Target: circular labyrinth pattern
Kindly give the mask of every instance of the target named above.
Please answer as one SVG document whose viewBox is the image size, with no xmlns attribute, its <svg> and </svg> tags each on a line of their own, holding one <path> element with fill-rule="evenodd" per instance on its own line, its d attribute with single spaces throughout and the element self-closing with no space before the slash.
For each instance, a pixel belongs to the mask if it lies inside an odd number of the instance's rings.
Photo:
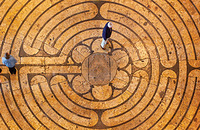
<svg viewBox="0 0 200 130">
<path fill-rule="evenodd" d="M 148 129 L 200 129 L 200 18 L 200 4 L 199 0 L 109 0 L 100 1 L 80 0 L 0 0 L 0 46 L 1 58 L 7 52 L 11 53 L 18 61 L 16 65 L 17 71 L 17 75 L 10 75 L 8 68 L 1 63 L 2 72 L 0 76 L 0 129 L 82 129 L 137 129 L 141 130 Z M 102 50 L 100 47 L 102 31 L 104 26 L 109 20 L 113 23 L 113 31 L 109 41 L 112 47 L 111 49 Z M 85 59 L 88 63 L 84 62 Z"/>
</svg>

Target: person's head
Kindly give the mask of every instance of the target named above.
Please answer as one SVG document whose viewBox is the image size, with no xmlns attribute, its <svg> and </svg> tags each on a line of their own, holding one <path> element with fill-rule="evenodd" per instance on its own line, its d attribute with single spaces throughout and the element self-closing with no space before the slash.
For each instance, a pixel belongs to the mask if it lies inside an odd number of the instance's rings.
<svg viewBox="0 0 200 130">
<path fill-rule="evenodd" d="M 5 58 L 8 59 L 10 58 L 10 54 L 9 53 L 5 53 Z"/>
<path fill-rule="evenodd" d="M 110 21 L 108 24 L 109 29 L 110 27 L 111 29 L 113 25 Z"/>
<path fill-rule="evenodd" d="M 0 67 L 0 72 L 1 74 L 2 70 Z"/>
</svg>

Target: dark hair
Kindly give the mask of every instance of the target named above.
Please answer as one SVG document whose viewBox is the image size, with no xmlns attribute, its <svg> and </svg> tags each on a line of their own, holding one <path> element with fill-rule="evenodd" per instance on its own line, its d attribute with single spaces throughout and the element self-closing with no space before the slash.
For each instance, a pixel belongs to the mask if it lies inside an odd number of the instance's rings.
<svg viewBox="0 0 200 130">
<path fill-rule="evenodd" d="M 5 53 L 5 58 L 8 59 L 10 58 L 10 54 L 9 53 Z"/>
<path fill-rule="evenodd" d="M 2 70 L 0 67 L 0 72 L 1 74 Z"/>
</svg>

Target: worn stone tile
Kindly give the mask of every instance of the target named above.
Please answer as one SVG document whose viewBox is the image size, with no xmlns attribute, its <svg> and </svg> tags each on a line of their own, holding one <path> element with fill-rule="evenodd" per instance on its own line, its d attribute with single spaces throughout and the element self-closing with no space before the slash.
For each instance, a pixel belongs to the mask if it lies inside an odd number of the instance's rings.
<svg viewBox="0 0 200 130">
<path fill-rule="evenodd" d="M 90 89 L 90 84 L 86 81 L 85 80 L 82 76 L 77 76 L 73 81 L 73 89 L 78 93 L 85 93 L 89 91 Z"/>
<path fill-rule="evenodd" d="M 44 65 L 44 57 L 21 57 L 21 64 L 37 64 Z"/>
<path fill-rule="evenodd" d="M 1 117 L 0 120 L 0 124 L 2 129 L 7 129 L 7 127 L 3 121 Z"/>
<path fill-rule="evenodd" d="M 0 67 L 2 71 L 0 75 L 0 129 L 20 129 L 48 129 L 93 130 L 152 129 L 198 129 L 199 125 L 199 68 L 200 64 L 199 59 L 200 55 L 199 38 L 199 2 L 194 0 L 165 1 L 155 0 L 151 1 L 147 0 L 140 1 L 124 0 L 107 0 L 101 1 L 75 0 L 38 0 L 30 1 L 26 0 L 8 1 L 0 0 L 0 46 L 1 58 L 7 51 L 18 60 L 16 65 L 17 71 L 16 75 L 11 75 L 8 68 L 1 63 Z M 110 20 L 113 24 L 113 30 L 109 42 L 112 48 L 107 45 L 105 50 L 99 47 L 102 41 L 102 35 L 103 27 Z M 94 55 L 103 55 L 108 58 L 98 57 L 94 58 Z M 94 59 L 88 60 L 90 56 Z M 90 64 L 93 67 L 91 72 Z"/>
<path fill-rule="evenodd" d="M 11 119 L 9 122 L 7 122 L 8 127 L 11 129 L 19 129 L 19 128 L 15 122 L 15 121 Z"/>
</svg>

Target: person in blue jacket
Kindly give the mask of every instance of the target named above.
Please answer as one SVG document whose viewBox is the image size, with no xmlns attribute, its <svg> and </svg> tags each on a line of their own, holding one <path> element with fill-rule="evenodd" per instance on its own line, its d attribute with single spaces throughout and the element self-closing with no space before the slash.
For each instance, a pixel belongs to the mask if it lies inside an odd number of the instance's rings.
<svg viewBox="0 0 200 130">
<path fill-rule="evenodd" d="M 106 50 L 105 49 L 106 44 L 108 44 L 108 40 L 110 37 L 112 33 L 112 26 L 113 26 L 111 22 L 107 22 L 103 29 L 103 31 L 102 35 L 103 39 L 101 45 L 100 45 L 102 49 Z"/>
<path fill-rule="evenodd" d="M 17 63 L 16 59 L 8 53 L 5 53 L 5 57 L 2 57 L 2 63 L 6 65 L 8 67 L 11 74 L 16 74 L 15 64 Z"/>
</svg>

